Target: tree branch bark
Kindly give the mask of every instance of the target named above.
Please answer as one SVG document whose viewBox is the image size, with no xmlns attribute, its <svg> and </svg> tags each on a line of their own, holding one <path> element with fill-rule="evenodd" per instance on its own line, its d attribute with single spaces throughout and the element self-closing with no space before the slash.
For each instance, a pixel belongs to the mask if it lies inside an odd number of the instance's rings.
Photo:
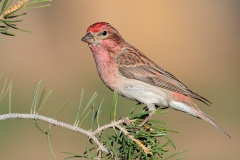
<svg viewBox="0 0 240 160">
<path fill-rule="evenodd" d="M 30 114 L 12 113 L 8 113 L 10 114 L 6 114 L 0 115 L 0 121 L 10 119 L 25 119 L 40 120 L 46 122 L 55 126 L 61 127 L 73 131 L 83 134 L 92 139 L 94 143 L 98 146 L 99 150 L 103 151 L 103 152 L 111 154 L 111 151 L 106 148 L 94 135 L 95 135 L 94 133 L 72 125 L 56 120 L 52 118 L 47 117 L 40 115 L 34 114 Z M 105 129 L 109 127 L 103 127 Z M 112 125 L 109 126 L 112 127 Z"/>
</svg>

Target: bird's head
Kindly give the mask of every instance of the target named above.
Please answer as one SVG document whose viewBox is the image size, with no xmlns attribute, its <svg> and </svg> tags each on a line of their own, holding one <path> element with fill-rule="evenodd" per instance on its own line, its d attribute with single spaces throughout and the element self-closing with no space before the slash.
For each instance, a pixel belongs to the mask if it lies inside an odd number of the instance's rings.
<svg viewBox="0 0 240 160">
<path fill-rule="evenodd" d="M 81 39 L 81 40 L 89 44 L 90 47 L 95 46 L 107 47 L 107 48 L 116 46 L 120 44 L 123 40 L 121 36 L 116 29 L 109 24 L 110 23 L 102 22 L 98 22 L 88 27 L 86 35 Z"/>
</svg>

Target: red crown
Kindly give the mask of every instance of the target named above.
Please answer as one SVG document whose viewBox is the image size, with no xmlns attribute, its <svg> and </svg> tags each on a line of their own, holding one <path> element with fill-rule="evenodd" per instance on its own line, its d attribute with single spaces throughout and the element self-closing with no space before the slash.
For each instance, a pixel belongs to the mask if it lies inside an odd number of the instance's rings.
<svg viewBox="0 0 240 160">
<path fill-rule="evenodd" d="M 102 28 L 104 26 L 109 26 L 109 23 L 105 22 L 98 22 L 96 23 L 95 23 L 88 28 L 87 31 L 88 32 L 99 32 Z"/>
</svg>

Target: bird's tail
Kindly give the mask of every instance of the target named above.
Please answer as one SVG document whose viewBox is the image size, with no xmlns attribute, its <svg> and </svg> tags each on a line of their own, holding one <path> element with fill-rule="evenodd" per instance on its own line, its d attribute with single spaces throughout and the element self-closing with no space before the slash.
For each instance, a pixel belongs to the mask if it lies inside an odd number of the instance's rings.
<svg viewBox="0 0 240 160">
<path fill-rule="evenodd" d="M 221 132 L 230 138 L 232 138 L 230 136 L 226 131 L 213 121 L 213 119 L 201 111 L 199 112 L 197 112 L 197 117 L 206 121 L 211 124 Z"/>
<path fill-rule="evenodd" d="M 177 93 L 173 94 L 172 95 L 170 99 L 169 104 L 171 107 L 172 108 L 189 114 L 193 116 L 201 119 L 206 121 L 212 125 L 216 128 L 221 132 L 230 138 L 231 138 L 229 134 L 217 124 L 213 121 L 213 119 L 201 111 L 197 106 L 189 97 L 179 94 L 175 94 Z"/>
</svg>

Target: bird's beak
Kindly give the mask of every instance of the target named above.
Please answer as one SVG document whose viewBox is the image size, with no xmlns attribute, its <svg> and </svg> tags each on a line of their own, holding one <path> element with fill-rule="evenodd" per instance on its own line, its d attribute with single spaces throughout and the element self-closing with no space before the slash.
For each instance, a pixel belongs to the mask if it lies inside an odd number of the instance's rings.
<svg viewBox="0 0 240 160">
<path fill-rule="evenodd" d="M 88 43 L 92 43 L 92 42 L 94 38 L 93 34 L 91 34 L 90 32 L 86 34 L 81 40 L 84 42 Z"/>
</svg>

